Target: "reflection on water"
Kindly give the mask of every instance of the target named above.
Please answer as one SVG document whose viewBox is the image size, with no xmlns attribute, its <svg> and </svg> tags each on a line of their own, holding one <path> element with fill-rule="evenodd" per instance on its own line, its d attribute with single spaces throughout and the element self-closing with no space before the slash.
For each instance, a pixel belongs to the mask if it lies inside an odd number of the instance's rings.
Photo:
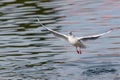
<svg viewBox="0 0 120 80">
<path fill-rule="evenodd" d="M 30 79 L 37 80 L 35 79 L 44 80 L 120 80 L 120 67 L 119 69 L 120 63 L 120 39 L 119 41 L 120 35 L 120 29 L 119 25 L 120 13 L 119 8 L 120 0 L 113 1 L 115 0 L 98 0 L 96 1 L 84 0 L 37 0 L 33 1 L 29 0 L 1 0 L 0 3 L 0 60 L 0 79 L 6 79 L 4 80 L 13 79 L 19 79 L 32 80 Z M 90 41 L 85 43 L 88 47 L 87 49 L 83 49 L 83 54 L 79 55 L 74 52 L 74 48 L 67 43 L 62 41 L 60 41 L 39 25 L 35 19 L 39 17 L 42 23 L 46 25 L 50 28 L 63 33 L 67 33 L 67 31 L 73 31 L 74 35 L 78 36 L 82 35 L 86 35 L 104 32 L 110 28 L 118 28 L 109 34 L 106 35 L 95 41 Z"/>
</svg>

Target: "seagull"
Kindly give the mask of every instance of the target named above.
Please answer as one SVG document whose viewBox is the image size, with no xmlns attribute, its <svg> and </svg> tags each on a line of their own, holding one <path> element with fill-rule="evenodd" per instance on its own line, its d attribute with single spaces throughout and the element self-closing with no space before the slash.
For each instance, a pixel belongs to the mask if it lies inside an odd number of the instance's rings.
<svg viewBox="0 0 120 80">
<path fill-rule="evenodd" d="M 49 28 L 48 28 L 40 22 L 39 18 L 38 20 L 39 24 L 47 30 L 49 31 L 55 36 L 64 40 L 68 42 L 72 45 L 75 46 L 76 50 L 77 53 L 80 54 L 82 53 L 81 48 L 86 48 L 86 47 L 83 43 L 83 41 L 93 40 L 97 39 L 102 36 L 106 34 L 111 32 L 113 29 L 112 27 L 111 29 L 106 31 L 106 32 L 99 34 L 87 36 L 77 37 L 73 35 L 71 31 L 68 33 L 68 35 L 63 34 Z"/>
</svg>

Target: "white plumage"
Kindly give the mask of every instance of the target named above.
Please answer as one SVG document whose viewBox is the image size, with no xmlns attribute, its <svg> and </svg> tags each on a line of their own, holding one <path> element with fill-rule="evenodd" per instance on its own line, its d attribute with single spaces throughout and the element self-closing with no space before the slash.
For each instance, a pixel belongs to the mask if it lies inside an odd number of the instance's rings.
<svg viewBox="0 0 120 80">
<path fill-rule="evenodd" d="M 42 24 L 39 20 L 38 18 L 38 22 L 41 23 L 39 24 L 49 31 L 54 35 L 57 37 L 61 38 L 68 42 L 72 45 L 76 47 L 76 51 L 79 55 L 79 52 L 81 55 L 82 51 L 81 53 L 81 48 L 86 48 L 86 47 L 82 42 L 82 41 L 93 40 L 94 40 L 100 37 L 101 36 L 111 32 L 113 29 L 111 29 L 103 33 L 95 35 L 87 36 L 80 37 L 76 37 L 72 35 L 72 32 L 68 32 L 70 33 L 67 35 L 60 33 L 49 28 L 48 28 Z M 78 48 L 79 48 L 79 49 L 78 50 Z"/>
</svg>

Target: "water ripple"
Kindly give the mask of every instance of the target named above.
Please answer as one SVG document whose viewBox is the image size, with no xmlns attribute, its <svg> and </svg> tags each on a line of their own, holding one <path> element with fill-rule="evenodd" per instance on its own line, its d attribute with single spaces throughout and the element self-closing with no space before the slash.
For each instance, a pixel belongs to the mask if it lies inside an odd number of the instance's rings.
<svg viewBox="0 0 120 80">
<path fill-rule="evenodd" d="M 111 0 L 102 1 L 98 0 L 99 1 L 79 0 L 60 0 L 62 1 L 54 0 L 42 0 L 38 1 L 20 0 L 22 1 L 16 0 L 1 0 L 0 3 L 0 60 L 1 65 L 0 68 L 0 79 L 6 80 L 11 79 L 11 80 L 18 79 L 22 79 L 29 80 L 33 79 L 48 80 L 110 80 L 119 79 L 119 75 L 120 71 L 119 67 L 120 63 L 119 64 L 120 58 L 119 60 L 120 54 L 119 55 L 120 46 L 119 48 L 120 43 L 119 26 L 119 6 L 120 0 L 115 1 Z M 73 31 L 74 35 L 79 36 L 101 33 L 111 28 L 117 28 L 110 33 L 102 37 L 95 41 L 91 42 L 85 42 L 87 49 L 82 49 L 83 54 L 79 55 L 75 53 L 74 48 L 67 43 L 60 41 L 47 31 L 38 24 L 36 18 L 39 18 L 43 24 L 50 28 L 65 34 L 69 31 Z"/>
</svg>

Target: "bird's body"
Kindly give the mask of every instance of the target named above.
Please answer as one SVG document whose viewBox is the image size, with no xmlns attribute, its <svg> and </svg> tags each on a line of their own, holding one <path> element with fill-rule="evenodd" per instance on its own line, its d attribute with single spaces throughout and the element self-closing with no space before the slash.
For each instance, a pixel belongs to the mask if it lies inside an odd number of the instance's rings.
<svg viewBox="0 0 120 80">
<path fill-rule="evenodd" d="M 85 48 L 85 46 L 81 41 L 77 39 L 77 37 L 72 36 L 68 36 L 68 41 L 71 45 L 76 46 L 81 48 Z"/>
<path fill-rule="evenodd" d="M 57 37 L 58 37 L 65 40 L 71 44 L 72 45 L 76 47 L 76 51 L 79 55 L 79 52 L 81 55 L 81 48 L 86 48 L 86 47 L 83 43 L 83 41 L 92 40 L 96 39 L 102 36 L 103 35 L 104 35 L 112 31 L 114 29 L 111 29 L 103 33 L 97 35 L 85 36 L 81 37 L 77 37 L 72 35 L 72 32 L 69 33 L 69 35 L 66 35 L 53 30 L 49 28 L 48 28 L 41 23 L 40 23 L 39 18 L 38 20 L 40 24 L 40 25 L 41 25 L 46 29 L 51 32 L 51 33 Z M 79 48 L 79 49 L 78 50 L 78 48 Z"/>
<path fill-rule="evenodd" d="M 72 36 L 68 36 L 68 42 L 74 46 L 78 46 L 77 45 L 79 42 L 76 38 Z"/>
</svg>

